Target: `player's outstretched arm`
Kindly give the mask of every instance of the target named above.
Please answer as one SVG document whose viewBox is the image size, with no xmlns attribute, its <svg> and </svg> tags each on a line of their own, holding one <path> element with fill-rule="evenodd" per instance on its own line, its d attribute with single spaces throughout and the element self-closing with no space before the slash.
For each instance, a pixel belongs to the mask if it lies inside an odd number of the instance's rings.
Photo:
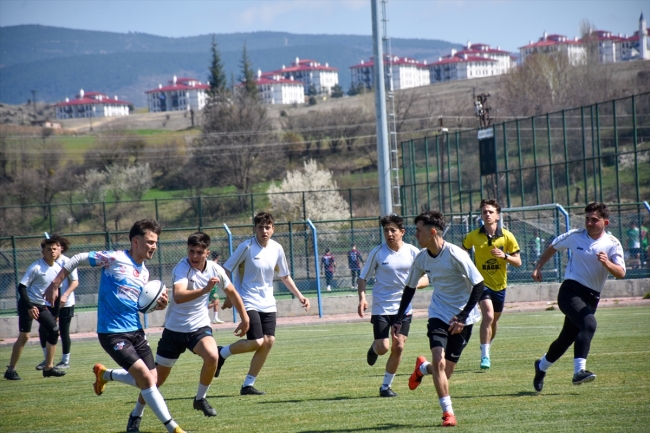
<svg viewBox="0 0 650 433">
<path fill-rule="evenodd" d="M 240 337 L 244 336 L 247 332 L 250 324 L 249 317 L 247 313 L 242 299 L 232 283 L 224 288 L 224 292 L 227 296 L 224 304 L 228 302 L 235 307 L 240 316 L 240 322 L 234 332 L 234 335 Z"/>
<path fill-rule="evenodd" d="M 532 274 L 532 279 L 537 282 L 542 282 L 542 274 L 541 270 L 546 263 L 554 256 L 557 251 L 551 244 L 544 252 L 540 258 Z"/>
<path fill-rule="evenodd" d="M 295 284 L 295 283 L 289 274 L 288 276 L 280 277 L 280 279 L 287 287 L 299 300 L 302 304 L 306 311 L 308 311 L 310 307 L 309 299 L 303 296 Z"/>
</svg>

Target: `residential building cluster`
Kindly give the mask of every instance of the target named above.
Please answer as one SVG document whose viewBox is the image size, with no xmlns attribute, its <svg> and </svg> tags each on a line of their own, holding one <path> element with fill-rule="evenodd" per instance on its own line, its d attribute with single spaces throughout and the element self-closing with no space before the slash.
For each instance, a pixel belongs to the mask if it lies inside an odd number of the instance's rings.
<svg viewBox="0 0 650 433">
<path fill-rule="evenodd" d="M 405 89 L 443 82 L 479 78 L 505 74 L 517 65 L 517 58 L 511 53 L 485 44 L 468 42 L 462 50 L 451 49 L 451 53 L 432 62 L 417 60 L 413 58 L 385 55 L 383 61 L 384 74 L 390 79 L 387 84 L 395 90 Z M 571 64 L 576 65 L 586 63 L 588 44 L 597 43 L 599 63 L 611 63 L 638 60 L 650 60 L 650 38 L 644 15 L 640 14 L 638 30 L 631 36 L 613 35 L 610 31 L 594 30 L 584 40 L 576 37 L 571 39 L 563 35 L 544 33 L 540 39 L 519 48 L 518 64 L 522 65 L 529 56 L 538 53 L 554 54 L 559 53 L 566 55 Z M 314 60 L 297 58 L 290 66 L 267 72 L 258 71 L 256 82 L 262 102 L 271 105 L 304 104 L 308 96 L 330 95 L 339 82 L 338 69 Z M 166 85 L 146 91 L 149 112 L 202 110 L 208 99 L 209 83 L 203 83 L 193 78 L 174 78 Z M 128 116 L 130 103 L 113 98 L 99 92 L 81 92 L 73 99 L 55 104 L 57 118 L 99 117 Z M 371 58 L 350 67 L 353 88 L 374 87 L 374 74 L 375 60 Z"/>
</svg>

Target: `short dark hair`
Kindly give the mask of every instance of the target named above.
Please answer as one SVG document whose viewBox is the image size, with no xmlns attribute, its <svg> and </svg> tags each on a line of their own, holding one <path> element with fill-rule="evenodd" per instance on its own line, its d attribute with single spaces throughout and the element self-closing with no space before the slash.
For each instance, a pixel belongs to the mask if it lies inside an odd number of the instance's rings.
<svg viewBox="0 0 650 433">
<path fill-rule="evenodd" d="M 585 209 L 585 213 L 598 212 L 599 215 L 604 219 L 609 219 L 610 212 L 606 204 L 599 202 L 593 202 L 589 204 L 588 204 Z"/>
<path fill-rule="evenodd" d="M 220 257 L 220 252 L 216 251 L 213 251 L 211 254 L 211 259 L 214 260 Z"/>
<path fill-rule="evenodd" d="M 484 206 L 489 205 L 493 206 L 496 210 L 499 215 L 501 212 L 501 207 L 499 203 L 494 199 L 482 199 L 480 203 L 480 209 L 483 209 Z"/>
<path fill-rule="evenodd" d="M 57 234 L 53 234 L 48 238 L 41 240 L 41 249 L 45 248 L 45 246 L 50 245 L 57 243 L 59 244 L 62 250 L 62 253 L 65 253 L 69 249 L 70 243 L 68 239 L 64 237 Z"/>
<path fill-rule="evenodd" d="M 440 231 L 440 232 L 444 231 L 445 227 L 444 215 L 438 211 L 428 211 L 422 213 L 415 217 L 414 224 L 417 224 L 418 222 L 422 222 L 422 224 L 429 227 L 433 227 Z M 439 234 L 442 235 L 442 233 Z"/>
<path fill-rule="evenodd" d="M 263 211 L 255 215 L 254 220 L 254 225 L 256 226 L 259 224 L 264 224 L 264 225 L 268 224 L 273 225 L 274 223 L 274 219 L 272 215 L 268 212 Z"/>
<path fill-rule="evenodd" d="M 210 245 L 210 240 L 211 242 L 210 236 L 205 233 L 201 232 L 196 232 L 188 237 L 187 243 L 188 247 L 195 246 L 199 246 L 207 249 Z"/>
<path fill-rule="evenodd" d="M 404 229 L 404 222 L 403 218 L 396 214 L 390 214 L 392 215 L 387 215 L 381 218 L 380 221 L 381 226 L 384 227 L 389 224 L 395 224 L 400 230 Z"/>
<path fill-rule="evenodd" d="M 149 231 L 159 235 L 161 234 L 161 227 L 159 223 L 154 219 L 143 219 L 135 222 L 130 230 L 129 235 L 129 240 L 131 240 L 137 236 L 144 236 L 147 231 Z"/>
</svg>

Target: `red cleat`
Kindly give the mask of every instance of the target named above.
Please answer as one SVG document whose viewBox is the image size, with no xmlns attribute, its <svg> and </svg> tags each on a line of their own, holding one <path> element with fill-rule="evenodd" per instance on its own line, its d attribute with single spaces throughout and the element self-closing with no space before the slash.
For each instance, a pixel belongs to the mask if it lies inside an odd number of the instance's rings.
<svg viewBox="0 0 650 433">
<path fill-rule="evenodd" d="M 422 380 L 423 375 L 420 371 L 420 366 L 426 362 L 426 358 L 420 355 L 416 360 L 415 368 L 409 379 L 408 385 L 410 390 L 414 390 L 418 387 Z"/>
<path fill-rule="evenodd" d="M 457 422 L 454 414 L 449 412 L 444 412 L 442 416 L 442 421 L 443 419 L 442 425 L 443 427 L 456 426 Z"/>
</svg>

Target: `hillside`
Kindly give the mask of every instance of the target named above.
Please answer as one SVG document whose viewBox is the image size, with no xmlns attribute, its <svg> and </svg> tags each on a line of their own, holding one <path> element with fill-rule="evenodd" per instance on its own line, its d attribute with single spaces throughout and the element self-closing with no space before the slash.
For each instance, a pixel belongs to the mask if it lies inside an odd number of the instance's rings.
<svg viewBox="0 0 650 433">
<path fill-rule="evenodd" d="M 137 107 L 146 106 L 145 91 L 171 79 L 172 75 L 194 77 L 202 81 L 206 81 L 212 35 L 207 35 L 179 38 L 170 38 L 138 33 L 127 34 L 68 29 L 35 25 L 0 27 L 0 102 L 19 105 L 31 97 L 31 89 L 37 90 L 37 102 L 55 102 L 77 94 L 79 89 L 101 91 L 131 102 Z M 313 59 L 338 68 L 341 87 L 348 89 L 350 82 L 349 66 L 371 56 L 372 41 L 370 36 L 348 35 L 308 35 L 279 32 L 216 34 L 227 77 L 238 77 L 242 46 L 246 44 L 254 69 L 272 70 L 291 63 L 296 57 Z M 427 60 L 435 59 L 460 45 L 438 40 L 404 39 L 391 39 L 393 54 Z"/>
</svg>

